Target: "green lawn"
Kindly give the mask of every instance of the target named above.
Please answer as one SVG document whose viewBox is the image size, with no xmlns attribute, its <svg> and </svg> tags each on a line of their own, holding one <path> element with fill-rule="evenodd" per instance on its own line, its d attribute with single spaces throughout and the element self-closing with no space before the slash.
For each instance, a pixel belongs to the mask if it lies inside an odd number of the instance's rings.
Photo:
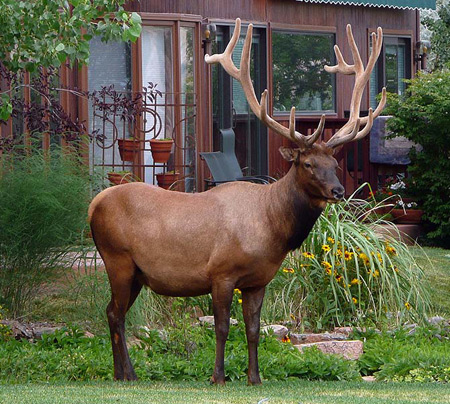
<svg viewBox="0 0 450 404">
<path fill-rule="evenodd" d="M 450 319 L 450 250 L 446 250 L 438 248 L 424 247 L 423 249 L 428 256 L 429 260 L 423 258 L 423 254 L 419 248 L 412 248 L 413 253 L 424 268 L 425 275 L 430 286 L 431 300 L 435 314 L 439 314 Z"/>
<path fill-rule="evenodd" d="M 396 403 L 401 404 L 424 403 L 450 403 L 450 386 L 439 384 L 372 383 L 326 382 L 311 382 L 299 380 L 289 380 L 282 382 L 267 382 L 258 387 L 248 387 L 243 383 L 237 382 L 229 383 L 224 387 L 211 386 L 205 383 L 185 382 L 159 383 L 88 383 L 74 383 L 59 385 L 36 384 L 16 385 L 0 385 L 0 403 L 40 404 L 67 403 L 75 404 L 82 403 L 97 404 L 112 403 L 137 404 L 141 403 L 196 404 L 206 403 L 211 404 L 251 403 L 284 404 L 317 404 L 321 403 L 340 404 L 365 404 Z"/>
</svg>

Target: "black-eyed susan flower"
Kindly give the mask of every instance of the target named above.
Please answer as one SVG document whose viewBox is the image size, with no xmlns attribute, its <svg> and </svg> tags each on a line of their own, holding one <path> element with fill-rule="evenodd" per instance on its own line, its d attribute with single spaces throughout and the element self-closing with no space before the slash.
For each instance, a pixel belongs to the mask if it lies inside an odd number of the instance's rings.
<svg viewBox="0 0 450 404">
<path fill-rule="evenodd" d="M 354 297 L 352 297 L 352 300 L 354 304 L 357 304 L 358 302 L 358 300 Z"/>
<path fill-rule="evenodd" d="M 336 254 L 338 257 L 342 257 L 342 251 L 339 247 L 339 249 L 337 249 Z"/>
<path fill-rule="evenodd" d="M 386 248 L 386 252 L 391 255 L 396 255 L 397 253 L 395 248 L 391 246 L 387 245 Z"/>
<path fill-rule="evenodd" d="M 362 282 L 362 281 L 356 278 L 355 278 L 351 280 L 350 284 L 353 285 L 361 284 Z"/>
<path fill-rule="evenodd" d="M 394 265 L 393 270 L 398 273 L 399 271 L 398 267 L 396 265 L 395 267 Z"/>
<path fill-rule="evenodd" d="M 344 255 L 344 259 L 347 261 L 351 260 L 354 254 L 354 253 L 347 250 L 345 250 Z"/>
<path fill-rule="evenodd" d="M 242 299 L 238 299 L 238 303 L 241 304 L 242 304 Z"/>
<path fill-rule="evenodd" d="M 324 244 L 323 246 L 322 244 L 322 250 L 325 252 L 329 252 L 331 249 L 329 245 L 328 244 Z"/>
<path fill-rule="evenodd" d="M 328 237 L 327 239 L 328 243 L 333 244 L 335 243 L 335 241 L 332 237 Z"/>
<path fill-rule="evenodd" d="M 306 258 L 310 259 L 314 259 L 315 257 L 316 256 L 312 253 L 308 252 L 303 252 L 302 256 L 303 255 Z"/>
<path fill-rule="evenodd" d="M 343 276 L 339 274 L 335 276 L 335 278 L 338 283 L 342 281 L 343 280 Z"/>
<path fill-rule="evenodd" d="M 411 306 L 409 302 L 405 302 L 405 304 L 404 304 L 406 309 L 409 310 L 411 309 Z"/>
<path fill-rule="evenodd" d="M 368 257 L 365 253 L 361 253 L 360 252 L 359 257 L 363 262 L 366 266 L 367 265 L 371 262 L 370 261 Z"/>
<path fill-rule="evenodd" d="M 296 271 L 292 268 L 283 268 L 283 272 L 288 273 L 293 273 Z"/>
<path fill-rule="evenodd" d="M 281 340 L 281 342 L 286 343 L 290 343 L 291 341 L 288 335 L 285 335 Z"/>
<path fill-rule="evenodd" d="M 374 278 L 380 277 L 379 276 L 380 274 L 379 270 L 375 270 L 372 274 Z"/>
<path fill-rule="evenodd" d="M 239 295 L 243 294 L 242 293 L 241 290 L 236 288 L 235 290 L 234 288 L 234 294 Z"/>
</svg>

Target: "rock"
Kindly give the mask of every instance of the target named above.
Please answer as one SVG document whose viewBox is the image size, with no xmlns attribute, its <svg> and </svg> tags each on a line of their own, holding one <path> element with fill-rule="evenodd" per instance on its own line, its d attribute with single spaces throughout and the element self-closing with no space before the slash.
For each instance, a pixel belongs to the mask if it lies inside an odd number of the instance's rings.
<svg viewBox="0 0 450 404">
<path fill-rule="evenodd" d="M 363 351 L 363 345 L 362 341 L 356 340 L 352 340 L 348 341 L 326 341 L 306 344 L 296 345 L 294 346 L 301 351 L 303 351 L 303 349 L 316 346 L 321 352 L 328 354 L 335 354 L 342 355 L 345 359 L 354 360 L 358 359 L 362 355 Z"/>
<path fill-rule="evenodd" d="M 348 326 L 344 327 L 335 327 L 334 330 L 335 333 L 338 333 L 346 335 L 348 337 L 353 331 L 353 327 L 349 327 Z"/>
<path fill-rule="evenodd" d="M 432 317 L 427 319 L 428 323 L 429 323 L 432 325 L 447 325 L 449 324 L 447 320 L 443 317 L 439 316 L 434 316 Z"/>
<path fill-rule="evenodd" d="M 347 335 L 342 333 L 309 333 L 299 334 L 291 333 L 290 336 L 291 341 L 293 345 L 319 342 L 324 341 L 341 340 L 345 340 L 347 337 Z"/>
<path fill-rule="evenodd" d="M 368 382 L 376 382 L 376 380 L 375 376 L 364 376 L 362 377 L 363 381 Z"/>
<path fill-rule="evenodd" d="M 198 318 L 199 322 L 203 325 L 207 325 L 214 326 L 215 322 L 214 321 L 214 316 L 202 316 Z M 238 321 L 236 319 L 230 318 L 230 324 L 233 325 L 237 325 L 238 323 Z"/>
<path fill-rule="evenodd" d="M 288 328 L 282 325 L 278 325 L 274 324 L 275 325 L 269 325 L 262 327 L 262 328 L 261 332 L 267 334 L 268 334 L 271 329 L 277 338 L 282 339 L 287 336 L 288 332 Z"/>
<path fill-rule="evenodd" d="M 53 334 L 54 333 L 62 328 L 62 327 L 42 326 L 35 326 L 33 330 L 34 337 L 37 339 L 41 339 L 43 335 Z"/>
<path fill-rule="evenodd" d="M 95 335 L 88 331 L 85 331 L 84 334 L 85 337 L 88 338 L 94 338 L 95 336 Z"/>
</svg>

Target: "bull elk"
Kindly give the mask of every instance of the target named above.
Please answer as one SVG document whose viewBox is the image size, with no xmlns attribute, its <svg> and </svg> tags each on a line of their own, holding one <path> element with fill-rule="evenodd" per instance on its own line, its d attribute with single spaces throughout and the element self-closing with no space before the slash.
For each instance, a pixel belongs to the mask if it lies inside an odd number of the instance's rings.
<svg viewBox="0 0 450 404">
<path fill-rule="evenodd" d="M 161 295 L 186 297 L 212 293 L 216 340 L 216 360 L 211 382 L 225 384 L 224 349 L 229 330 L 230 308 L 235 287 L 242 291 L 242 304 L 248 347 L 248 384 L 261 384 L 258 366 L 257 352 L 260 328 L 260 313 L 266 285 L 272 280 L 288 252 L 300 247 L 328 202 L 335 203 L 344 198 L 344 189 L 336 175 L 337 162 L 333 157 L 333 150 L 339 145 L 362 138 L 369 133 L 374 119 L 383 109 L 386 99 L 385 89 L 380 103 L 374 112 L 370 109 L 367 117 L 360 117 L 360 106 L 363 93 L 382 46 L 382 30 L 372 34 L 373 48 L 365 69 L 349 25 L 346 32 L 354 63 L 347 65 L 337 45 L 335 51 L 337 62 L 335 66 L 324 68 L 331 73 L 355 74 L 355 81 L 348 122 L 326 142 L 318 142 L 324 128 L 325 116 L 321 118 L 317 130 L 308 136 L 295 131 L 295 108 L 291 108 L 289 128 L 285 127 L 266 114 L 267 90 L 263 91 L 260 102 L 256 97 L 250 77 L 250 56 L 252 37 L 252 24 L 248 27 L 239 70 L 232 62 L 232 53 L 240 35 L 240 20 L 237 18 L 235 31 L 224 53 L 205 57 L 206 63 L 220 63 L 229 74 L 240 82 L 253 113 L 274 132 L 280 134 L 296 144 L 296 148 L 281 147 L 280 151 L 284 158 L 293 163 L 287 174 L 277 182 L 267 185 L 239 182 L 224 184 L 203 193 L 191 194 L 163 190 L 157 187 L 141 183 L 132 183 L 106 189 L 95 197 L 88 209 L 93 238 L 106 267 L 112 294 L 107 313 L 111 336 L 115 379 L 134 380 L 136 376 L 127 349 L 124 332 L 125 315 L 137 297 L 144 284 Z"/>
</svg>

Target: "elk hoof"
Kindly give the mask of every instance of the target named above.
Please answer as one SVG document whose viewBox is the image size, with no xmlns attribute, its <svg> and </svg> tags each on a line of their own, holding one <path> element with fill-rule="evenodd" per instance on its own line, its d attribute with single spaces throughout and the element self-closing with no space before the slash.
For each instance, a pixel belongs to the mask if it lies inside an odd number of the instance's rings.
<svg viewBox="0 0 450 404">
<path fill-rule="evenodd" d="M 248 383 L 249 387 L 251 384 L 252 386 L 256 385 L 260 385 L 262 384 L 260 376 L 259 375 L 255 377 L 248 377 Z"/>
<path fill-rule="evenodd" d="M 213 385 L 219 385 L 224 386 L 225 384 L 225 378 L 223 377 L 217 377 L 213 375 L 210 380 L 210 384 Z"/>
</svg>

